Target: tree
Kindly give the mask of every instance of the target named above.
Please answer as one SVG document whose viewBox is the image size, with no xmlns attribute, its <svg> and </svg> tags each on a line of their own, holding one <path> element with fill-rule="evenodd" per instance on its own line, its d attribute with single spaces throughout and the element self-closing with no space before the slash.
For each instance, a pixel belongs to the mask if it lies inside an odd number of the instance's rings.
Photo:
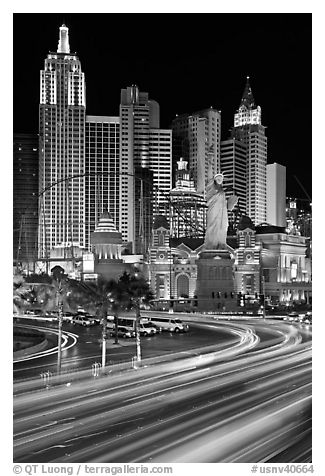
<svg viewBox="0 0 325 476">
<path fill-rule="evenodd" d="M 77 304 L 82 300 L 83 294 L 77 281 L 69 279 L 65 274 L 63 268 L 59 266 L 55 266 L 52 270 L 52 277 L 46 275 L 40 276 L 39 281 L 35 275 L 33 290 L 36 296 L 36 300 L 40 306 L 45 311 L 54 311 L 57 313 L 58 325 L 58 346 L 57 373 L 59 374 L 61 370 L 62 352 L 61 346 L 62 338 L 62 334 L 63 314 L 64 310 L 68 311 L 76 310 Z"/>
<path fill-rule="evenodd" d="M 71 308 L 72 301 L 70 297 L 74 290 L 74 302 L 76 302 L 75 295 L 78 288 L 73 284 L 72 280 L 69 280 L 64 273 L 62 268 L 58 266 L 54 268 L 61 268 L 56 271 L 58 272 L 53 272 L 53 277 L 50 283 L 46 283 L 38 285 L 35 285 L 35 289 L 38 303 L 39 303 L 43 310 L 53 310 L 57 311 L 58 325 L 58 347 L 57 370 L 58 375 L 61 371 L 62 351 L 61 347 L 62 337 L 63 314 L 64 308 L 70 310 Z"/>
<path fill-rule="evenodd" d="M 82 283 L 82 287 L 85 292 L 87 302 L 86 305 L 88 309 L 92 307 L 96 309 L 101 318 L 102 328 L 102 367 L 104 368 L 106 364 L 106 351 L 107 329 L 107 315 L 109 310 L 114 315 L 115 333 L 115 343 L 118 344 L 118 316 L 119 312 L 126 300 L 125 292 L 123 287 L 113 280 L 108 281 L 100 278 L 97 283 Z"/>
<path fill-rule="evenodd" d="M 22 275 L 15 275 L 13 279 L 13 303 L 14 311 L 19 313 L 29 307 L 32 299 L 34 298 L 32 290 L 30 286 L 26 282 Z"/>
<path fill-rule="evenodd" d="M 124 272 L 120 278 L 117 284 L 121 284 L 124 290 L 124 294 L 128 296 L 127 301 L 127 308 L 135 310 L 135 321 L 136 343 L 137 361 L 141 363 L 141 350 L 140 327 L 140 322 L 141 314 L 140 310 L 142 304 L 148 304 L 154 297 L 152 292 L 146 279 L 142 276 L 138 276 L 138 273 L 131 276 L 128 272 Z"/>
</svg>

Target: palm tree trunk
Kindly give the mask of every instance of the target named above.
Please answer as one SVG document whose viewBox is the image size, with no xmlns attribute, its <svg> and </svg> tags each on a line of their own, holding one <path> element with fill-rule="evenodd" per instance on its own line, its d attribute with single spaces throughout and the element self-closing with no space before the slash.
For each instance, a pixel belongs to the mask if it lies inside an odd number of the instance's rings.
<svg viewBox="0 0 325 476">
<path fill-rule="evenodd" d="M 140 310 L 139 303 L 137 303 L 135 307 L 135 313 L 136 317 L 135 322 L 136 342 L 136 347 L 137 361 L 140 362 L 141 362 L 141 348 L 140 329 Z"/>
<path fill-rule="evenodd" d="M 105 368 L 106 364 L 106 351 L 107 331 L 107 311 L 104 311 L 104 313 L 102 323 L 102 368 Z"/>
</svg>

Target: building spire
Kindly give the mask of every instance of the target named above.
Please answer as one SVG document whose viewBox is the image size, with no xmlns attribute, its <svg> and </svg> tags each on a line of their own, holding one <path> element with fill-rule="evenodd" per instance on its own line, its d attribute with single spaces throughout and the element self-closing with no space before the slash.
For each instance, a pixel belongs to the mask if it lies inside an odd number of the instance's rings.
<svg viewBox="0 0 325 476">
<path fill-rule="evenodd" d="M 59 39 L 57 53 L 61 53 L 70 54 L 69 35 L 69 30 L 64 23 L 60 28 L 59 37 Z"/>
<path fill-rule="evenodd" d="M 250 79 L 248 75 L 247 77 L 246 85 L 245 87 L 243 95 L 241 100 L 240 107 L 243 106 L 244 106 L 249 109 L 256 108 L 255 103 L 253 95 L 251 88 L 249 79 Z"/>
</svg>

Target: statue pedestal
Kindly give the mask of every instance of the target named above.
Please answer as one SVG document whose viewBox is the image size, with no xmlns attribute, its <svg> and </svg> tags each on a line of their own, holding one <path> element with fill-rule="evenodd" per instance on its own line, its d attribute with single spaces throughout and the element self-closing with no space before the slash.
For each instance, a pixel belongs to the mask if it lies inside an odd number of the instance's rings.
<svg viewBox="0 0 325 476">
<path fill-rule="evenodd" d="M 197 266 L 197 287 L 196 292 L 199 311 L 231 311 L 237 309 L 237 299 L 234 293 L 233 268 L 234 259 L 231 258 L 228 250 L 204 250 L 199 254 L 199 258 L 196 262 Z"/>
</svg>

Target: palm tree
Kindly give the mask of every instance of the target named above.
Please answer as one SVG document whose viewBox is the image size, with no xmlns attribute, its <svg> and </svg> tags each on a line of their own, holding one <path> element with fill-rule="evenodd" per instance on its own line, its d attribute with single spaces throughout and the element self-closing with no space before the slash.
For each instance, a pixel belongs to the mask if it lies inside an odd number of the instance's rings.
<svg viewBox="0 0 325 476">
<path fill-rule="evenodd" d="M 148 283 L 143 276 L 138 276 L 137 273 L 132 276 L 125 271 L 120 278 L 117 284 L 121 284 L 125 291 L 125 294 L 128 294 L 128 308 L 135 311 L 136 352 L 137 352 L 137 361 L 141 363 L 141 351 L 140 326 L 141 313 L 140 309 L 142 304 L 148 304 L 154 297 L 153 293 L 150 288 Z"/>
<path fill-rule="evenodd" d="M 102 328 L 102 368 L 104 368 L 106 364 L 106 351 L 107 329 L 107 317 L 108 311 L 114 315 L 115 333 L 115 343 L 118 344 L 118 315 L 125 299 L 125 293 L 123 287 L 113 280 L 108 281 L 104 279 L 100 278 L 97 283 L 82 283 L 82 287 L 87 295 L 86 301 L 86 307 L 90 308 L 95 307 L 101 318 Z"/>
<path fill-rule="evenodd" d="M 77 304 L 83 297 L 83 293 L 77 281 L 68 278 L 64 272 L 63 268 L 58 265 L 51 269 L 52 277 L 46 275 L 40 276 L 36 275 L 28 280 L 32 285 L 31 281 L 33 281 L 33 291 L 36 297 L 36 300 L 44 311 L 53 311 L 57 312 L 58 324 L 58 346 L 57 373 L 59 374 L 61 370 L 62 352 L 61 346 L 62 338 L 62 334 L 63 314 L 64 310 L 70 311 L 72 310 L 76 310 Z"/>
<path fill-rule="evenodd" d="M 58 314 L 58 349 L 57 368 L 57 372 L 59 375 L 61 370 L 62 352 L 61 346 L 62 338 L 63 311 L 65 307 L 69 310 L 75 306 L 72 302 L 76 302 L 76 294 L 78 291 L 78 286 L 64 274 L 64 271 L 61 267 L 57 266 L 52 271 L 53 277 L 50 283 L 46 283 L 35 286 L 36 298 L 38 302 L 45 311 L 50 310 L 55 310 Z M 73 293 L 73 299 L 70 298 Z"/>
<path fill-rule="evenodd" d="M 33 292 L 31 289 L 30 285 L 28 285 L 22 275 L 15 275 L 13 278 L 13 303 L 14 311 L 17 311 L 19 313 L 28 307 L 29 307 L 31 300 Z"/>
</svg>

